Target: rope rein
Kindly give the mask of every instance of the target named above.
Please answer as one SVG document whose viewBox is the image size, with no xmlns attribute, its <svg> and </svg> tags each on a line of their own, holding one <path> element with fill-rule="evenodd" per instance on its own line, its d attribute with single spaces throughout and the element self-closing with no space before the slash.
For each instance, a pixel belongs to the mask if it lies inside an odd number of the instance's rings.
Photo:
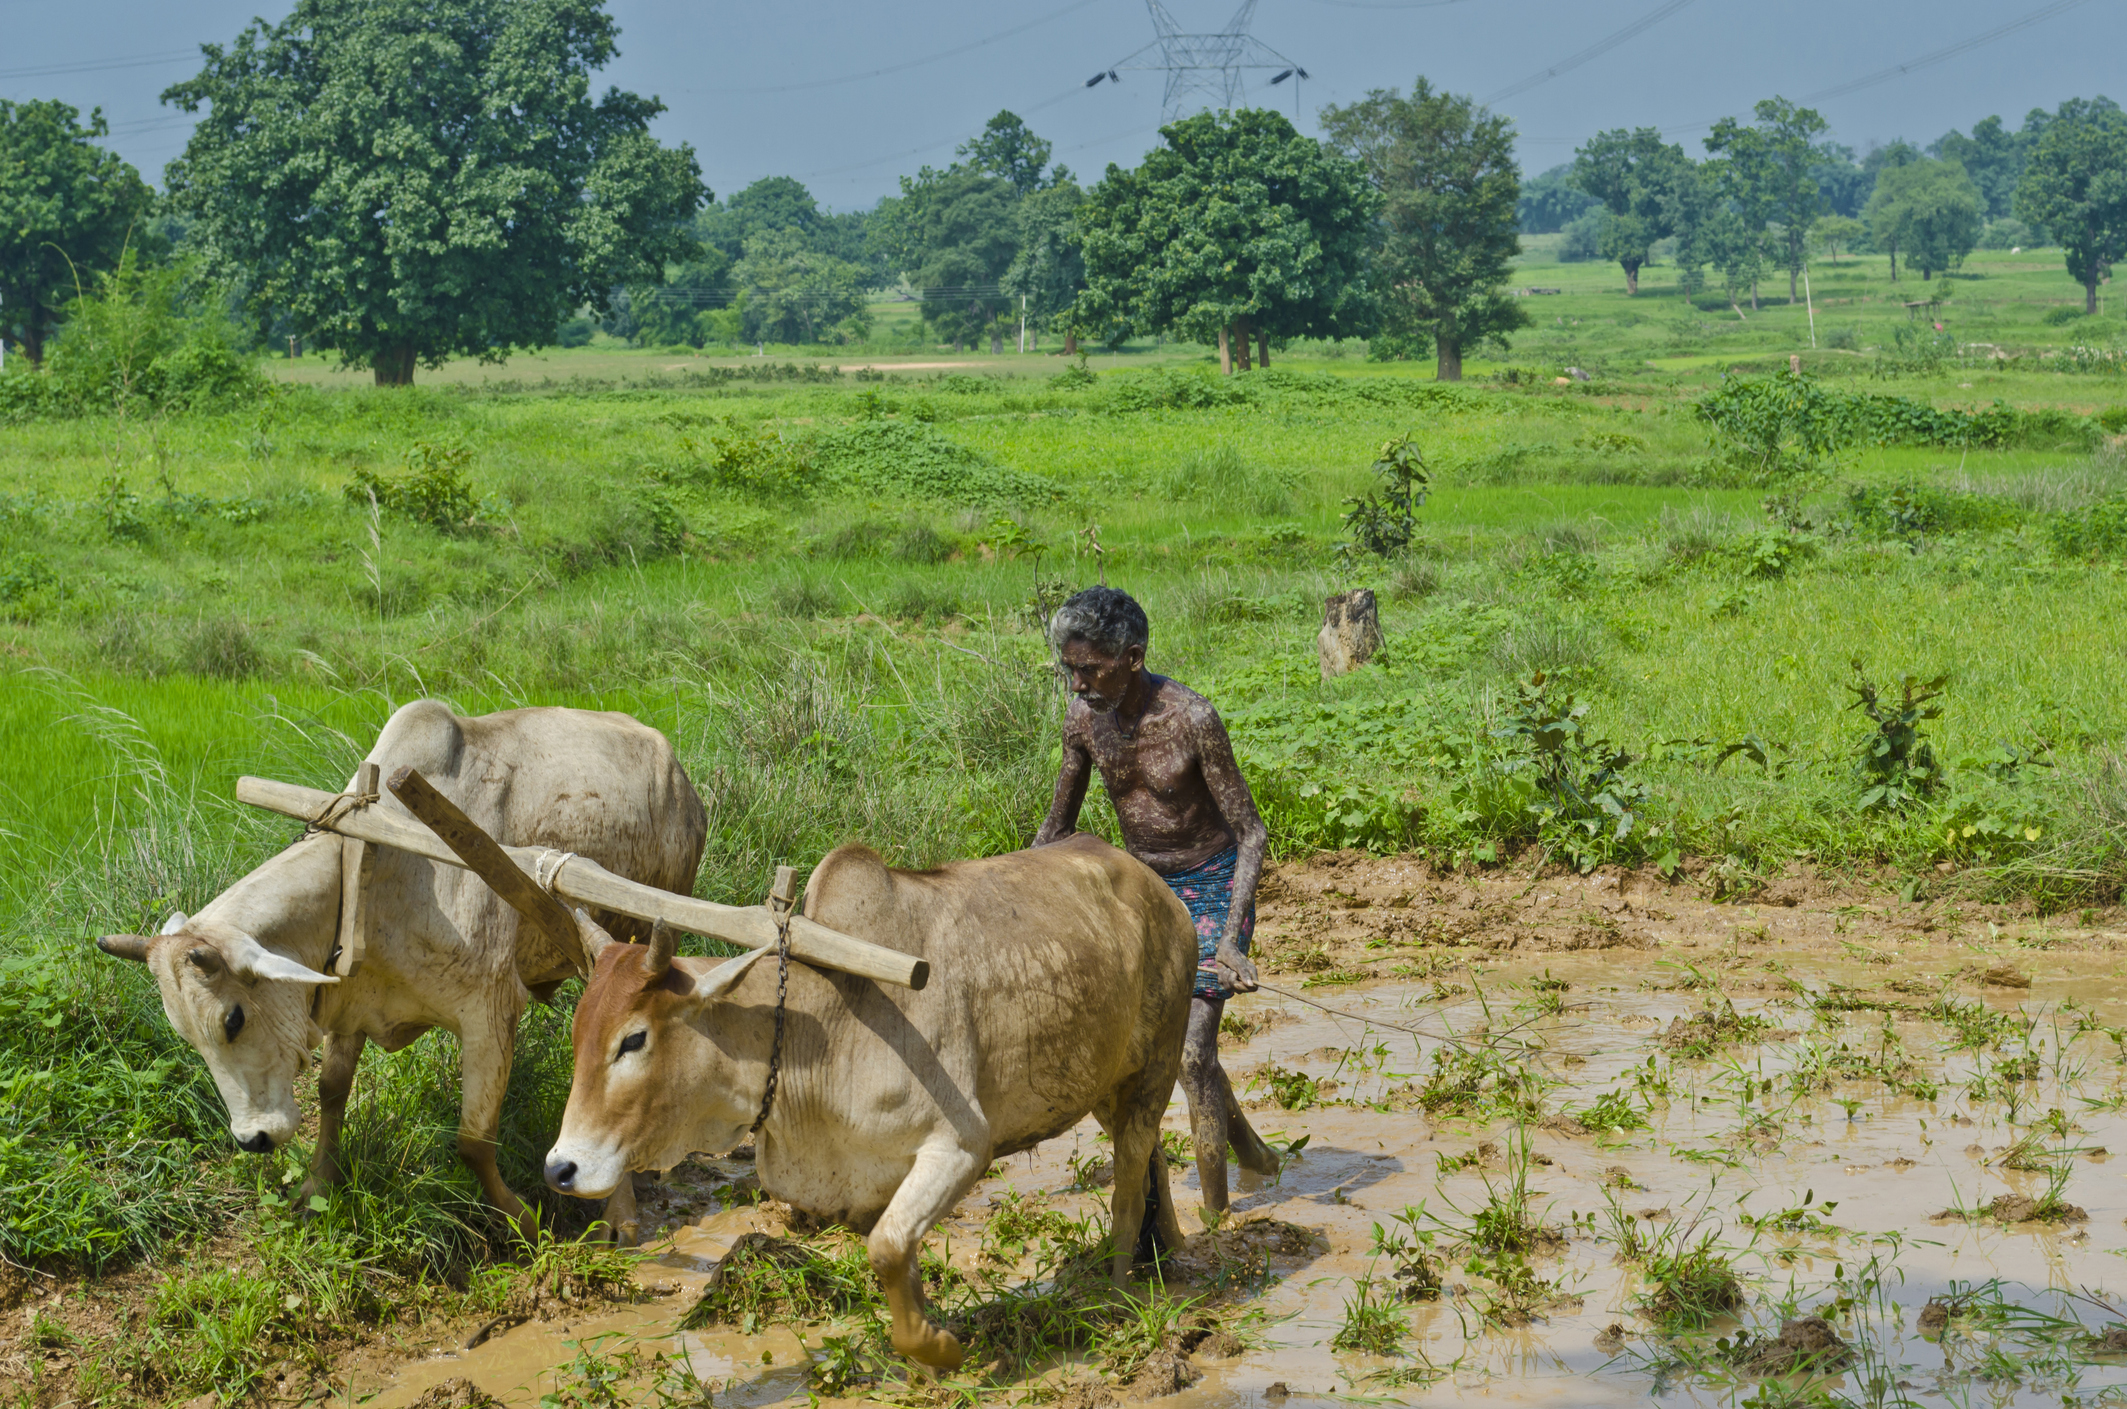
<svg viewBox="0 0 2127 1409">
<path fill-rule="evenodd" d="M 343 792 L 335 795 L 315 818 L 306 823 L 304 836 L 335 829 L 350 813 L 380 801 L 380 794 L 376 792 Z"/>
<path fill-rule="evenodd" d="M 775 889 L 770 898 L 769 908 L 777 926 L 777 987 L 773 1036 L 767 1078 L 759 1113 L 748 1133 L 756 1136 L 768 1118 L 779 1084 L 780 1061 L 785 1029 L 787 985 L 790 952 L 789 939 L 792 911 L 794 874 L 789 867 L 779 867 Z"/>
<path fill-rule="evenodd" d="M 546 849 L 541 852 L 535 862 L 534 876 L 535 882 L 540 888 L 552 894 L 561 869 L 570 861 L 576 858 L 577 854 Z"/>
</svg>

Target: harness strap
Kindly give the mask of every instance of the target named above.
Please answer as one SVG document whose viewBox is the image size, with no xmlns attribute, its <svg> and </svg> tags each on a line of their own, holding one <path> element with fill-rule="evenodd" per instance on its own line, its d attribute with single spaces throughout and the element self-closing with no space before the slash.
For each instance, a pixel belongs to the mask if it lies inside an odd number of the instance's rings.
<svg viewBox="0 0 2127 1409">
<path fill-rule="evenodd" d="M 785 1028 L 787 985 L 789 966 L 789 935 L 794 897 L 794 868 L 779 865 L 768 905 L 777 927 L 777 951 L 778 969 L 774 1029 L 767 1078 L 759 1113 L 748 1134 L 758 1134 L 769 1115 L 779 1084 L 779 1068 Z"/>
</svg>

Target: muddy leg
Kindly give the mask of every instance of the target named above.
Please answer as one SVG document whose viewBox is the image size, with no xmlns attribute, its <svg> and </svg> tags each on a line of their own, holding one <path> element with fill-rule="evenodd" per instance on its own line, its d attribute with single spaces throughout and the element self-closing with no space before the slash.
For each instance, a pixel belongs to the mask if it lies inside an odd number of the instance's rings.
<svg viewBox="0 0 2127 1409">
<path fill-rule="evenodd" d="M 495 1156 L 501 1109 L 513 1056 L 516 1025 L 522 1004 L 504 1003 L 500 1012 L 469 1015 L 461 1027 L 462 1077 L 461 1127 L 457 1142 L 458 1154 L 479 1180 L 487 1199 L 527 1237 L 534 1236 L 537 1219 L 500 1177 Z"/>
<path fill-rule="evenodd" d="M 1189 1109 L 1203 1206 L 1216 1214 L 1228 1208 L 1227 1158 L 1230 1088 L 1218 1061 L 1216 1043 L 1223 1000 L 1194 995 L 1191 1000 L 1187 1032 L 1183 1048 L 1180 1077 Z"/>
<path fill-rule="evenodd" d="M 624 1174 L 620 1183 L 606 1201 L 601 1220 L 593 1225 L 594 1232 L 602 1229 L 605 1237 L 619 1247 L 635 1247 L 639 1241 L 640 1232 L 633 1178 L 633 1174 Z"/>
<path fill-rule="evenodd" d="M 986 1155 L 946 1141 L 934 1141 L 918 1151 L 913 1166 L 871 1232 L 867 1245 L 869 1260 L 887 1298 L 891 1319 L 891 1339 L 895 1350 L 925 1365 L 942 1370 L 958 1369 L 964 1353 L 957 1338 L 928 1320 L 920 1284 L 919 1255 L 922 1238 L 956 1203 L 987 1167 Z"/>
<path fill-rule="evenodd" d="M 344 1177 L 338 1158 L 346 1107 L 359 1061 L 367 1042 L 365 1036 L 358 1034 L 328 1034 L 319 1080 L 320 1116 L 319 1136 L 308 1177 L 296 1195 L 298 1209 L 308 1212 L 308 1199 L 339 1184 Z"/>
<path fill-rule="evenodd" d="M 1164 1153 L 1159 1150 L 1159 1112 L 1125 1108 L 1118 1110 L 1115 1125 L 1109 1132 L 1115 1153 L 1111 1217 L 1114 1254 L 1113 1275 L 1116 1285 L 1123 1287 L 1143 1241 L 1139 1235 L 1149 1212 L 1162 1234 L 1173 1221 Z M 1169 1248 L 1179 1248 L 1178 1240 Z"/>
</svg>

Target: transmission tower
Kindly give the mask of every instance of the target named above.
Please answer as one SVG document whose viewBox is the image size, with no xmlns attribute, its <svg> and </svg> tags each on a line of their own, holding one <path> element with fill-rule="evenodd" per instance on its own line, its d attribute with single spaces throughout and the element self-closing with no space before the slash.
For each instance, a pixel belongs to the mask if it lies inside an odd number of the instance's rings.
<svg viewBox="0 0 2127 1409">
<path fill-rule="evenodd" d="M 1119 71 L 1161 71 L 1166 73 L 1162 122 L 1170 122 L 1204 109 L 1233 110 L 1244 106 L 1244 69 L 1279 69 L 1270 84 L 1310 77 L 1303 68 L 1247 33 L 1259 0 L 1244 0 L 1222 31 L 1215 33 L 1186 33 L 1159 0 L 1146 0 L 1156 35 L 1155 41 L 1095 74 L 1084 86 L 1091 88 L 1104 81 L 1119 82 Z"/>
</svg>

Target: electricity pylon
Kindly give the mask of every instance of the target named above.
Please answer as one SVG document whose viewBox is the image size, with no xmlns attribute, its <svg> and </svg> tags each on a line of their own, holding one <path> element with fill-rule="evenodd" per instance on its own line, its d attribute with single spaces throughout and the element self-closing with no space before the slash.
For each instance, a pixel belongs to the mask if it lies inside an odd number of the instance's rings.
<svg viewBox="0 0 2127 1409">
<path fill-rule="evenodd" d="M 1090 88 L 1105 80 L 1119 82 L 1120 70 L 1164 71 L 1163 122 L 1169 122 L 1203 109 L 1235 110 L 1244 102 L 1244 69 L 1280 69 L 1269 83 L 1309 77 L 1303 68 L 1247 33 L 1259 0 L 1244 0 L 1223 31 L 1215 33 L 1186 33 L 1159 0 L 1146 0 L 1157 38 L 1153 42 L 1092 76 L 1084 85 Z"/>
</svg>

